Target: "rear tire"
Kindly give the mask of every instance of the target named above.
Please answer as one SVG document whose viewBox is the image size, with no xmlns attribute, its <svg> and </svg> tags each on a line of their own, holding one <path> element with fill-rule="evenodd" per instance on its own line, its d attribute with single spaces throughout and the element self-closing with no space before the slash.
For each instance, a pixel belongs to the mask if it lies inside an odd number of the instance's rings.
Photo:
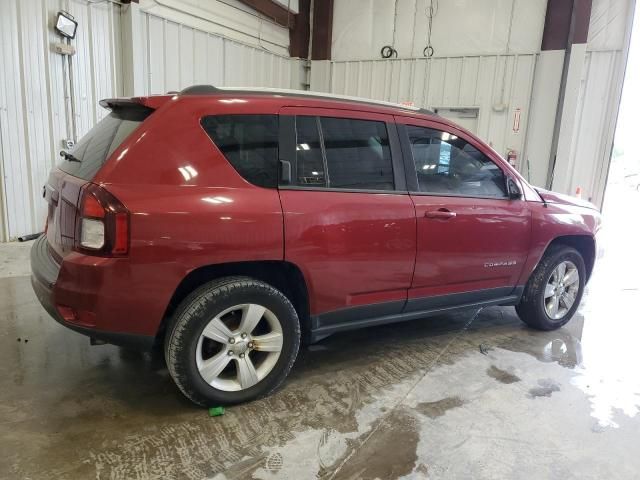
<svg viewBox="0 0 640 480">
<path fill-rule="evenodd" d="M 165 339 L 165 353 L 168 369 L 175 382 L 184 395 L 198 405 L 207 406 L 225 405 L 246 402 L 270 394 L 285 380 L 296 358 L 300 343 L 300 325 L 296 311 L 287 297 L 278 290 L 263 282 L 246 277 L 227 277 L 207 283 L 190 294 L 178 307 L 168 328 L 168 334 Z"/>
<path fill-rule="evenodd" d="M 553 245 L 548 250 L 532 274 L 526 285 L 521 301 L 516 307 L 517 314 L 528 326 L 540 330 L 552 330 L 562 327 L 572 318 L 580 303 L 586 281 L 586 271 L 583 258 L 578 251 L 573 248 L 563 245 Z"/>
</svg>

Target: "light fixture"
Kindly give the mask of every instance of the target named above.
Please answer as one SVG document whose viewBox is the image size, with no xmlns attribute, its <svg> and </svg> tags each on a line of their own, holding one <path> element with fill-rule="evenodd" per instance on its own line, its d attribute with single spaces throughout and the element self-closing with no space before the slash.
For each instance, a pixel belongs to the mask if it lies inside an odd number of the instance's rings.
<svg viewBox="0 0 640 480">
<path fill-rule="evenodd" d="M 77 29 L 78 23 L 71 14 L 65 11 L 59 11 L 56 18 L 55 29 L 59 34 L 63 36 L 71 39 L 75 38 L 76 33 Z"/>
</svg>

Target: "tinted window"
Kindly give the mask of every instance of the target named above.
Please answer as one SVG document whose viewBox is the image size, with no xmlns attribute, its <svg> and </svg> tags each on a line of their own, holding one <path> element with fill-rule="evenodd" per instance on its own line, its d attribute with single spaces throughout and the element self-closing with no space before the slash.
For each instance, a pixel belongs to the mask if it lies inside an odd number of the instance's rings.
<svg viewBox="0 0 640 480">
<path fill-rule="evenodd" d="M 273 187 L 277 186 L 278 142 L 278 123 L 276 115 L 221 115 L 204 117 L 201 122 L 205 131 L 239 174 L 248 181 L 256 185 L 264 187 Z"/>
<path fill-rule="evenodd" d="M 296 119 L 296 155 L 297 181 L 298 185 L 306 186 L 325 186 L 326 184 L 324 169 L 324 165 L 318 127 L 318 121 L 316 117 L 310 117 L 298 116 Z"/>
<path fill-rule="evenodd" d="M 419 191 L 423 192 L 470 196 L 505 198 L 507 195 L 504 175 L 501 169 L 492 161 L 473 146 L 464 140 L 446 132 L 420 127 L 408 126 L 407 131 L 411 145 L 417 175 Z"/>
<path fill-rule="evenodd" d="M 126 108 L 110 113 L 94 126 L 76 145 L 69 153 L 73 154 L 73 159 L 66 158 L 58 167 L 68 174 L 87 180 L 91 180 L 116 148 L 149 116 L 152 110 L 137 108 Z"/>
<path fill-rule="evenodd" d="M 320 117 L 320 121 L 328 171 L 328 187 L 334 188 L 378 190 L 394 190 L 391 156 L 386 126 L 384 122 L 336 118 Z"/>
</svg>

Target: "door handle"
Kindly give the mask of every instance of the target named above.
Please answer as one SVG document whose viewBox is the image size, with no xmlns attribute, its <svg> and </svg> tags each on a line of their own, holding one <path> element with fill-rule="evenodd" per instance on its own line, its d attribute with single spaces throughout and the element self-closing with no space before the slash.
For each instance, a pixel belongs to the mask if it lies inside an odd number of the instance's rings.
<svg viewBox="0 0 640 480">
<path fill-rule="evenodd" d="M 437 210 L 431 211 L 426 211 L 424 215 L 427 218 L 446 220 L 456 217 L 456 213 L 443 208 Z"/>
</svg>

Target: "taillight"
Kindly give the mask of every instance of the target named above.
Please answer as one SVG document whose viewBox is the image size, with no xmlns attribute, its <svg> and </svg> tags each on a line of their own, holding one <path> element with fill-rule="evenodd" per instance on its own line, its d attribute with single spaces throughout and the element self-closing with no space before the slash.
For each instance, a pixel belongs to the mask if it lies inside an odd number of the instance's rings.
<svg viewBox="0 0 640 480">
<path fill-rule="evenodd" d="M 129 212 L 123 204 L 105 189 L 93 183 L 89 183 L 82 187 L 79 212 L 77 217 L 75 243 L 76 250 L 86 253 L 108 256 L 122 256 L 127 254 L 129 249 Z"/>
</svg>

